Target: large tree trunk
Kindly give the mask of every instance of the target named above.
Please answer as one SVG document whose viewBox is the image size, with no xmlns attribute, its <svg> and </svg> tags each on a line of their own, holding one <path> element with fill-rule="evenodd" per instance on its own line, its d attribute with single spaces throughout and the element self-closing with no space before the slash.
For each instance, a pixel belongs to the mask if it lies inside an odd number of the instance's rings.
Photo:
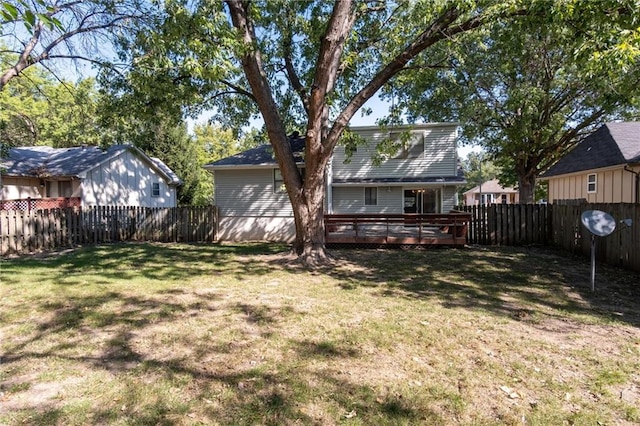
<svg viewBox="0 0 640 426">
<path fill-rule="evenodd" d="M 302 263 L 312 266 L 325 264 L 330 258 L 326 250 L 325 245 L 324 210 L 324 185 L 313 184 L 309 185 L 305 181 L 304 190 L 304 196 L 292 202 L 296 227 L 296 237 L 293 248 L 294 252 L 298 257 Z M 323 179 L 325 173 L 316 173 L 315 179 Z"/>
<path fill-rule="evenodd" d="M 522 204 L 531 204 L 535 202 L 535 188 L 536 176 L 535 172 L 531 171 L 526 171 L 528 172 L 518 174 L 519 196 L 519 202 Z"/>
<path fill-rule="evenodd" d="M 234 27 L 239 30 L 239 35 L 244 45 L 241 57 L 242 65 L 253 95 L 265 121 L 265 126 L 293 208 L 296 230 L 294 251 L 302 262 L 311 265 L 325 263 L 328 257 L 325 247 L 323 211 L 324 207 L 325 173 L 333 151 L 342 133 L 357 110 L 387 82 L 404 69 L 416 55 L 438 42 L 481 26 L 485 21 L 485 15 L 475 15 L 462 22 L 457 22 L 462 12 L 454 5 L 445 10 L 381 69 L 349 102 L 345 108 L 339 113 L 332 126 L 328 127 L 330 102 L 341 68 L 341 58 L 346 41 L 356 19 L 356 8 L 352 0 L 342 0 L 334 3 L 331 15 L 322 39 L 311 90 L 308 96 L 299 79 L 292 77 L 295 71 L 290 61 L 286 67 L 294 86 L 299 93 L 308 115 L 306 135 L 304 182 L 297 169 L 291 148 L 286 137 L 284 125 L 279 113 L 264 69 L 254 26 L 249 13 L 250 2 L 245 0 L 226 0 Z"/>
</svg>

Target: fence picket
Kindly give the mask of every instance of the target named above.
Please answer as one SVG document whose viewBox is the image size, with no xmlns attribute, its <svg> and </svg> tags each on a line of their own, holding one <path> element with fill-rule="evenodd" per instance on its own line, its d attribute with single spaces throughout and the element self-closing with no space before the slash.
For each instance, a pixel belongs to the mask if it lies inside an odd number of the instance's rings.
<svg viewBox="0 0 640 426">
<path fill-rule="evenodd" d="M 0 210 L 0 255 L 41 250 L 49 250 L 78 244 L 123 241 L 186 242 L 215 242 L 218 217 L 215 207 L 154 208 L 107 206 L 103 207 L 75 207 L 25 211 L 15 210 Z M 466 238 L 469 244 L 493 245 L 554 244 L 570 252 L 590 255 L 590 234 L 581 223 L 580 216 L 583 211 L 597 209 L 609 213 L 616 219 L 618 228 L 610 237 L 598 237 L 596 250 L 599 259 L 614 264 L 640 271 L 640 204 L 530 205 L 499 205 L 463 206 L 462 210 L 472 214 Z M 620 222 L 627 218 L 632 220 L 632 226 L 628 227 Z"/>
</svg>

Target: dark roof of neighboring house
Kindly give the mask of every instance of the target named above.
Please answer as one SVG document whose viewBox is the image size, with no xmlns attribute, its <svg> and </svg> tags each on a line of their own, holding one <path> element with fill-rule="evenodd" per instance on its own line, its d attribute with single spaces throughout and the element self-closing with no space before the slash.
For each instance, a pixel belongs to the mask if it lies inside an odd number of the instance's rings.
<svg viewBox="0 0 640 426">
<path fill-rule="evenodd" d="M 583 171 L 625 164 L 640 163 L 640 122 L 621 122 L 617 123 L 606 123 L 588 136 L 540 177 L 544 178 Z"/>
<path fill-rule="evenodd" d="M 77 177 L 106 161 L 119 155 L 128 150 L 147 160 L 149 164 L 167 178 L 171 184 L 180 184 L 181 182 L 177 175 L 159 159 L 146 156 L 143 152 L 131 145 L 114 145 L 105 150 L 94 146 L 65 148 L 54 148 L 46 146 L 17 147 L 9 150 L 9 154 L 7 158 L 0 159 L 0 166 L 3 175 L 12 176 L 35 177 L 64 176 L 73 176 Z"/>
<path fill-rule="evenodd" d="M 221 159 L 207 164 L 205 168 L 215 168 L 221 166 L 251 166 L 276 165 L 277 163 L 275 159 L 272 146 L 269 143 L 237 154 L 232 156 Z M 305 145 L 305 138 L 297 135 L 289 136 L 289 141 L 291 145 L 296 163 L 304 163 L 303 156 Z"/>
<path fill-rule="evenodd" d="M 495 179 L 482 183 L 482 193 L 516 193 L 518 192 L 515 188 L 511 187 L 505 187 L 501 186 L 498 179 Z M 463 193 L 463 195 L 474 193 L 480 193 L 480 185 L 474 187 Z"/>
</svg>

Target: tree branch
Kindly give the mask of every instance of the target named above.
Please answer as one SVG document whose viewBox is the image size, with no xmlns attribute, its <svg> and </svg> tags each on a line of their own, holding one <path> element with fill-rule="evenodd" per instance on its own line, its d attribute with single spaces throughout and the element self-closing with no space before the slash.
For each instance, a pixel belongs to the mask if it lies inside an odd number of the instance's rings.
<svg viewBox="0 0 640 426">
<path fill-rule="evenodd" d="M 255 96 L 250 92 L 228 81 L 223 79 L 221 82 L 232 89 L 233 89 L 233 92 L 225 92 L 228 93 L 235 93 L 244 95 L 248 97 L 254 101 L 255 103 L 256 99 Z M 218 96 L 217 94 L 216 97 Z"/>
</svg>

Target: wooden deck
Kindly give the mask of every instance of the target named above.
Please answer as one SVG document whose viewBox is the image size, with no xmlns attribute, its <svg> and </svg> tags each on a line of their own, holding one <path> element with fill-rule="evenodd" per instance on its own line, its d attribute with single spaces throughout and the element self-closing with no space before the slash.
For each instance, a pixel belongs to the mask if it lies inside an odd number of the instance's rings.
<svg viewBox="0 0 640 426">
<path fill-rule="evenodd" d="M 327 244 L 382 245 L 409 245 L 430 246 L 435 245 L 464 246 L 466 242 L 466 236 L 468 224 L 471 219 L 471 213 L 453 212 L 448 214 L 329 214 L 325 215 L 325 240 Z"/>
</svg>

